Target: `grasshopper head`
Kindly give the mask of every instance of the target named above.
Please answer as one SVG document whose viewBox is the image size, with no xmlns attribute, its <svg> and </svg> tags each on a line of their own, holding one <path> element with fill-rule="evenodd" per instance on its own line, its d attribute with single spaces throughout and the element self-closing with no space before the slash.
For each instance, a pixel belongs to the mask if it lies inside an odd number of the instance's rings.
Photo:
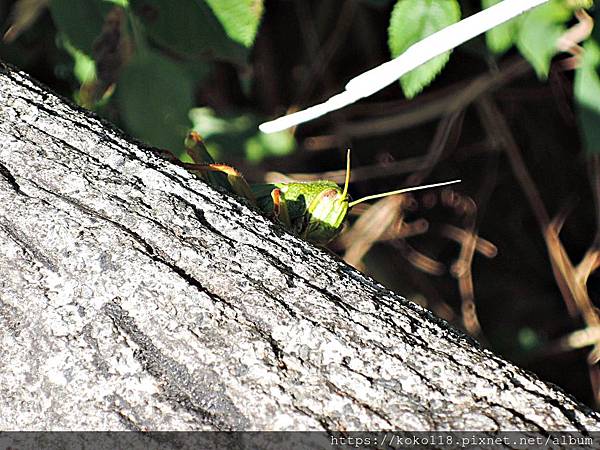
<svg viewBox="0 0 600 450">
<path fill-rule="evenodd" d="M 308 212 L 309 222 L 305 233 L 307 238 L 312 241 L 319 244 L 324 245 L 331 241 L 340 231 L 349 207 L 349 200 L 346 191 L 342 192 L 339 188 L 332 187 L 322 190 L 309 205 Z"/>
<path fill-rule="evenodd" d="M 315 197 L 308 208 L 308 212 L 309 222 L 306 228 L 305 235 L 309 240 L 321 245 L 325 245 L 337 236 L 341 230 L 345 218 L 349 208 L 349 203 L 348 188 L 350 176 L 350 151 L 348 148 L 347 159 L 347 166 L 345 182 L 343 190 L 334 184 L 324 187 Z"/>
<path fill-rule="evenodd" d="M 350 151 L 348 148 L 347 157 L 347 165 L 345 181 L 343 190 L 334 184 L 324 187 L 315 197 L 308 208 L 308 214 L 309 222 L 305 229 L 304 236 L 310 240 L 318 244 L 324 245 L 331 241 L 341 230 L 343 222 L 349 209 L 358 204 L 366 201 L 423 189 L 438 187 L 460 182 L 462 180 L 457 180 L 420 186 L 406 188 L 367 196 L 351 202 L 348 193 L 348 187 L 350 179 Z"/>
</svg>

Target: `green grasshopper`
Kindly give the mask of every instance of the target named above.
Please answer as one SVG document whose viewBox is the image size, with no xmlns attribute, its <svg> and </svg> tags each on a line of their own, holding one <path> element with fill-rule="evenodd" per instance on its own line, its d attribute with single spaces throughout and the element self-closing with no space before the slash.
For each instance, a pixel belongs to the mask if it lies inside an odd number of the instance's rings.
<svg viewBox="0 0 600 450">
<path fill-rule="evenodd" d="M 299 182 L 289 182 L 249 185 L 241 173 L 231 166 L 216 163 L 207 151 L 199 134 L 191 131 L 185 141 L 185 149 L 195 163 L 185 163 L 177 161 L 172 157 L 168 158 L 211 184 L 221 186 L 235 194 L 244 197 L 269 217 L 276 220 L 293 233 L 316 244 L 325 246 L 339 234 L 349 209 L 358 204 L 370 200 L 428 188 L 438 187 L 460 182 L 459 180 L 407 188 L 368 196 L 352 201 L 347 193 L 350 177 L 350 151 L 348 149 L 345 182 L 343 188 L 331 181 Z"/>
</svg>

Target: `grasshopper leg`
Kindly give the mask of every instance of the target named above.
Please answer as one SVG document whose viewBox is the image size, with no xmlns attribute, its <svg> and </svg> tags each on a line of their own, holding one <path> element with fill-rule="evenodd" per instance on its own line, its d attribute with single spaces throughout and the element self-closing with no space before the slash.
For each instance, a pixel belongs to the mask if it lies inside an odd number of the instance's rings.
<svg viewBox="0 0 600 450">
<path fill-rule="evenodd" d="M 197 164 L 209 164 L 215 162 L 208 152 L 205 145 L 203 140 L 199 133 L 191 131 L 186 138 L 184 143 L 186 152 L 193 162 Z"/>
<path fill-rule="evenodd" d="M 286 200 L 279 188 L 276 188 L 271 191 L 271 195 L 273 202 L 273 214 L 287 229 L 291 230 L 292 227 Z"/>
<path fill-rule="evenodd" d="M 168 161 L 174 164 L 178 165 L 180 164 L 180 160 L 179 159 L 175 154 L 168 150 L 158 148 L 157 151 L 160 156 L 167 161 Z"/>
<path fill-rule="evenodd" d="M 209 172 L 215 172 L 225 174 L 233 192 L 238 195 L 246 198 L 254 204 L 256 205 L 256 198 L 249 185 L 241 173 L 236 169 L 228 165 L 216 163 L 206 164 L 200 164 L 180 163 L 181 166 L 193 172 L 198 172 L 202 173 Z"/>
</svg>

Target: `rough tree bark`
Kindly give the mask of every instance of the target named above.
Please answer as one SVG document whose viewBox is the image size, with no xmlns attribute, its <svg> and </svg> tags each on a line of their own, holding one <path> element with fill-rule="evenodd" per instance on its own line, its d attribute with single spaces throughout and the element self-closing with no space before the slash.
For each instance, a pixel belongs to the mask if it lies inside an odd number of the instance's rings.
<svg viewBox="0 0 600 450">
<path fill-rule="evenodd" d="M 0 64 L 0 412 L 0 429 L 55 430 L 73 429 L 116 430 L 376 430 L 387 429 L 436 430 L 577 430 L 584 433 L 600 429 L 599 416 L 556 388 L 500 358 L 418 306 L 389 291 L 331 255 L 283 231 L 237 199 L 218 192 L 90 114 L 64 101 L 23 74 Z"/>
</svg>

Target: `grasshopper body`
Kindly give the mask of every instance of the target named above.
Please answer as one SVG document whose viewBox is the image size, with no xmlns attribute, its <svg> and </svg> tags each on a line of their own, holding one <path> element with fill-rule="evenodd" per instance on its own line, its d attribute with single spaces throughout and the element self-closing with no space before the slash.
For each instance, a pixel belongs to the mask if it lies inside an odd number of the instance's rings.
<svg viewBox="0 0 600 450">
<path fill-rule="evenodd" d="M 208 153 L 197 133 L 191 132 L 186 140 L 186 149 L 195 164 L 181 163 L 180 164 L 210 183 L 221 186 L 238 195 L 245 197 L 265 214 L 283 224 L 287 229 L 309 241 L 321 245 L 325 245 L 335 238 L 341 230 L 348 211 L 353 206 L 364 201 L 402 193 L 460 182 L 459 180 L 409 188 L 368 196 L 352 202 L 347 194 L 350 176 L 350 154 L 348 150 L 346 177 L 343 189 L 332 181 L 294 182 L 249 185 L 239 171 L 230 166 L 215 163 Z"/>
</svg>

